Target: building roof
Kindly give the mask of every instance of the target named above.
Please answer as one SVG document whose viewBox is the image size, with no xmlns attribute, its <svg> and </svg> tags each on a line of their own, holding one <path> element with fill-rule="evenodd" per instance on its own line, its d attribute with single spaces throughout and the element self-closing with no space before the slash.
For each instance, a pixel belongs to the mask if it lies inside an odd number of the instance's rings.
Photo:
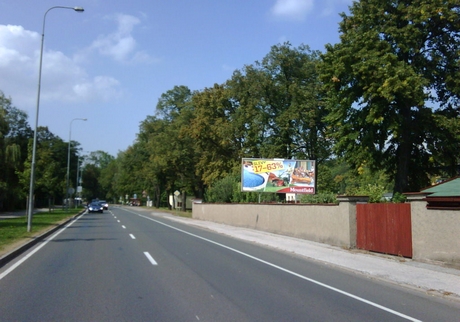
<svg viewBox="0 0 460 322">
<path fill-rule="evenodd" d="M 460 177 L 456 177 L 433 186 L 426 189 L 421 190 L 421 192 L 430 193 L 428 196 L 431 197 L 460 197 Z"/>
</svg>

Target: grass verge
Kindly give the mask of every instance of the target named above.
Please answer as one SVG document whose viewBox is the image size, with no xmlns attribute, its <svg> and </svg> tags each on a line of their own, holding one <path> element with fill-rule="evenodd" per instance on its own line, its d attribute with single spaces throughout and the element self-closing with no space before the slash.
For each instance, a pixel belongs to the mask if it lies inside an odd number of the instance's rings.
<svg viewBox="0 0 460 322">
<path fill-rule="evenodd" d="M 0 251 L 4 250 L 10 245 L 25 239 L 29 239 L 58 225 L 69 218 L 74 216 L 82 210 L 82 208 L 78 209 L 69 209 L 68 211 L 62 210 L 54 210 L 51 212 L 38 212 L 33 215 L 31 226 L 31 232 L 27 232 L 27 217 L 2 219 L 0 221 Z"/>
</svg>

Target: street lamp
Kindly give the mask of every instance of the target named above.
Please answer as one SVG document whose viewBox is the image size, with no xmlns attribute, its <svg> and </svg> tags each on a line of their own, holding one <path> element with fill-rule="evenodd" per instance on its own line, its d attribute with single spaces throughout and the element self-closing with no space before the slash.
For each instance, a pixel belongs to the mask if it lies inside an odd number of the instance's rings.
<svg viewBox="0 0 460 322">
<path fill-rule="evenodd" d="M 75 118 L 71 120 L 69 129 L 69 133 L 68 152 L 67 168 L 66 185 L 66 199 L 67 197 L 66 204 L 66 210 L 68 210 L 69 206 L 69 201 L 70 203 L 69 197 L 70 199 L 69 192 L 69 180 L 70 172 L 69 174 L 70 168 L 70 158 L 71 138 L 71 132 L 72 122 L 76 120 L 87 121 L 87 119 L 85 118 Z"/>
<path fill-rule="evenodd" d="M 76 183 L 77 191 L 76 196 L 80 198 L 80 205 L 82 202 L 82 190 L 78 191 L 78 188 L 81 188 L 82 180 L 82 174 L 83 170 L 80 166 L 80 155 L 78 155 L 77 162 L 77 170 Z M 82 163 L 82 167 L 83 165 L 83 164 L 86 160 L 87 155 L 82 155 L 81 157 Z M 82 153 L 89 153 L 89 151 L 82 151 Z M 77 208 L 77 204 L 76 203 L 75 208 Z"/>
<path fill-rule="evenodd" d="M 76 183 L 75 188 L 76 186 L 76 195 L 75 199 L 79 198 L 78 197 L 79 178 L 80 166 L 80 155 L 77 155 L 77 168 Z M 75 203 L 75 208 L 77 208 L 78 202 Z"/>
<path fill-rule="evenodd" d="M 41 80 L 42 62 L 43 54 L 44 36 L 46 16 L 49 11 L 53 9 L 71 9 L 77 12 L 82 12 L 85 10 L 81 7 L 71 7 L 59 6 L 55 6 L 48 9 L 45 13 L 43 19 L 42 30 L 41 45 L 39 63 L 38 83 L 38 87 L 36 107 L 35 128 L 33 141 L 33 145 L 31 165 L 30 184 L 28 204 L 28 218 L 27 231 L 30 232 L 31 231 L 31 227 L 33 208 L 34 185 L 36 152 L 37 138 L 38 124 L 39 108 L 40 96 Z"/>
</svg>

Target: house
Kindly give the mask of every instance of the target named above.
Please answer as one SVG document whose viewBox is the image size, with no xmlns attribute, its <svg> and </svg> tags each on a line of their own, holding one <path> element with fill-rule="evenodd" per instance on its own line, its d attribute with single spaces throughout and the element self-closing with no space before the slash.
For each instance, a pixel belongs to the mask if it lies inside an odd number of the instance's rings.
<svg viewBox="0 0 460 322">
<path fill-rule="evenodd" d="M 448 180 L 425 189 L 421 190 L 422 193 L 426 193 L 427 208 L 430 209 L 458 210 L 460 210 L 460 177 L 456 177 Z"/>
</svg>

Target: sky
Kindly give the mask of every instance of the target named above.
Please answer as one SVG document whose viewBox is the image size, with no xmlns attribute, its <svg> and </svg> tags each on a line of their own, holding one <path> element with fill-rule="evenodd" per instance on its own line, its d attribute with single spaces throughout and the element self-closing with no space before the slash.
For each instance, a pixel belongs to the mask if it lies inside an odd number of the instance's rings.
<svg viewBox="0 0 460 322">
<path fill-rule="evenodd" d="M 155 109 L 161 95 L 181 84 L 192 90 L 202 90 L 229 80 L 234 72 L 263 59 L 270 51 L 271 47 L 288 41 L 294 46 L 307 45 L 313 50 L 324 51 L 325 45 L 339 43 L 340 12 L 347 12 L 353 0 L 105 0 L 0 0 L 0 91 L 12 100 L 12 105 L 27 113 L 30 126 L 35 129 L 37 105 L 39 63 L 42 29 L 45 21 L 44 43 L 38 125 L 48 127 L 51 132 L 67 142 L 71 139 L 80 143 L 83 155 L 100 150 L 115 156 L 135 143 L 140 123 L 150 115 L 155 115 Z M 85 8 L 83 13 L 66 8 L 49 9 L 56 6 Z"/>
</svg>

